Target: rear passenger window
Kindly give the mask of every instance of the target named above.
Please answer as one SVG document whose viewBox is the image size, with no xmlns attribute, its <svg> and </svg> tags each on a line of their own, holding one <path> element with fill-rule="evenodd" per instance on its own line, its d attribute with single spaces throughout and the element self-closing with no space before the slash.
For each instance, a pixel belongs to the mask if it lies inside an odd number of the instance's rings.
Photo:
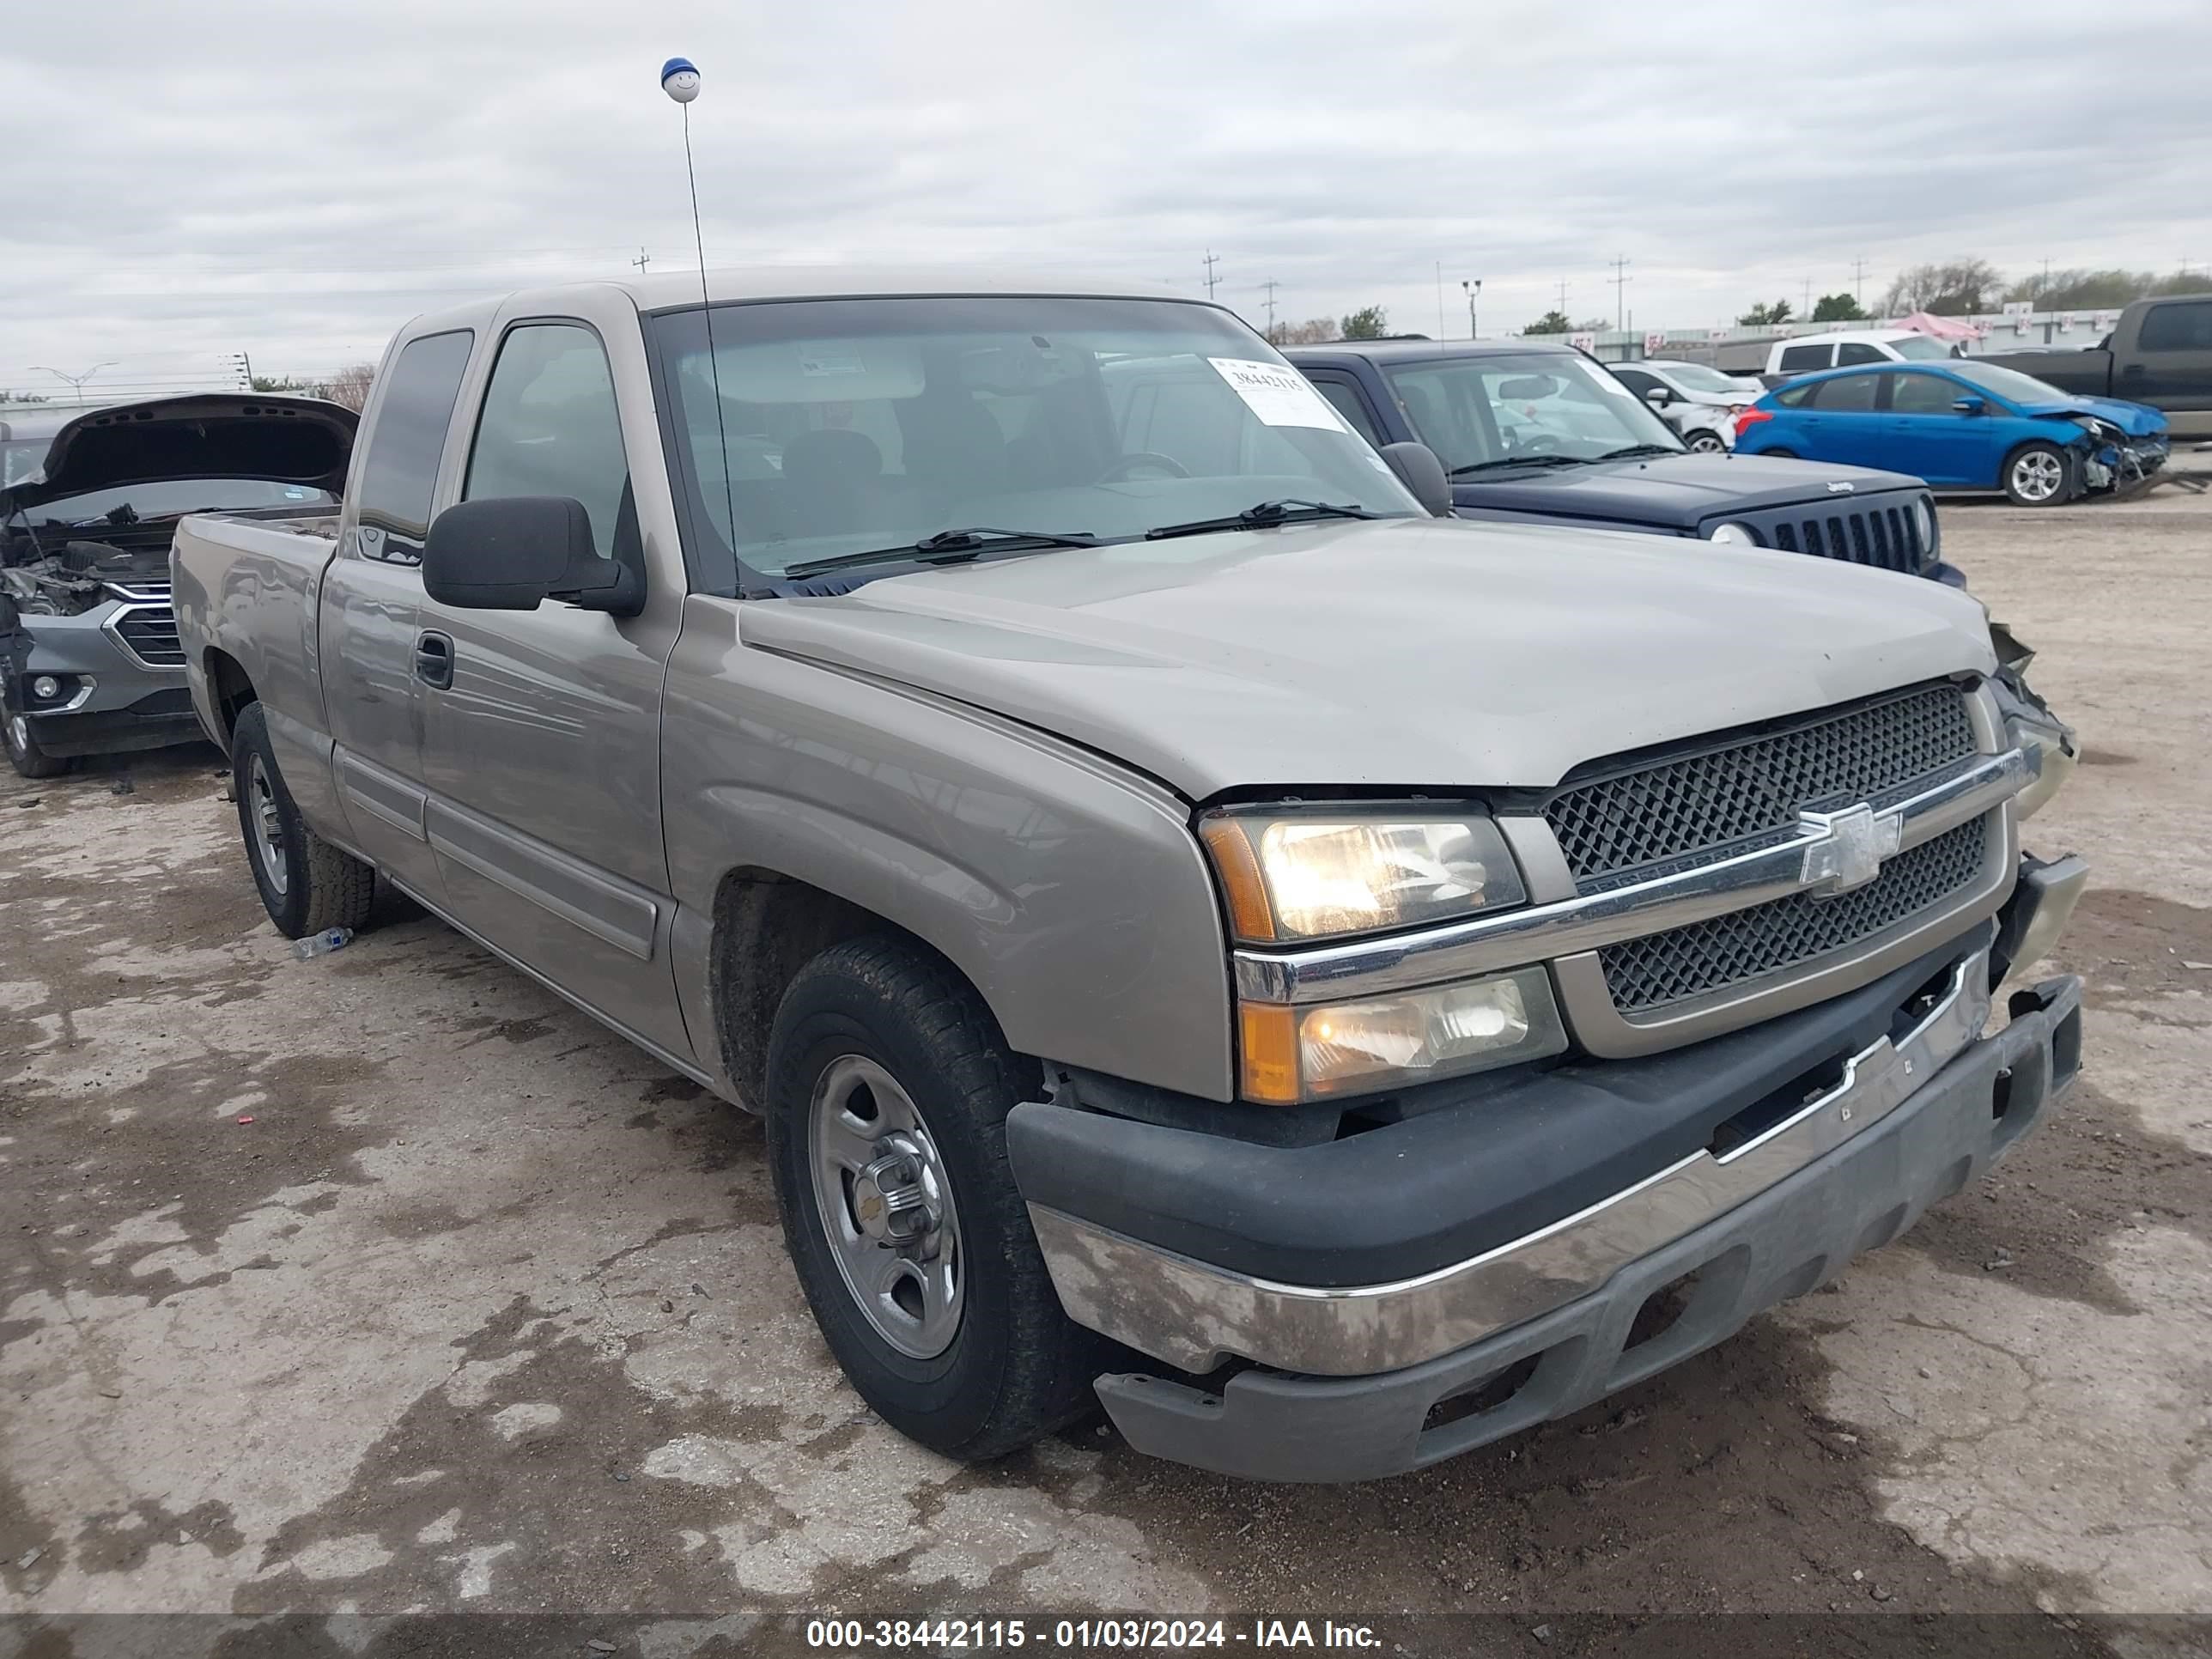
<svg viewBox="0 0 2212 1659">
<path fill-rule="evenodd" d="M 1882 377 L 1875 374 L 1856 374 L 1822 382 L 1817 406 L 1822 412 L 1857 412 L 1871 410 L 1874 407 L 1877 384 Z"/>
<path fill-rule="evenodd" d="M 473 339 L 471 331 L 461 331 L 416 338 L 402 349 L 386 377 L 370 435 L 356 497 L 357 545 L 362 556 L 407 564 L 419 564 L 441 458 Z"/>
<path fill-rule="evenodd" d="M 516 327 L 506 336 L 486 392 L 461 497 L 465 500 L 526 496 L 568 497 L 585 506 L 599 555 L 611 558 L 629 482 L 608 359 L 596 332 L 579 324 L 533 324 Z"/>
<path fill-rule="evenodd" d="M 1886 354 L 1873 344 L 1859 342 L 1846 342 L 1837 346 L 1837 367 L 1847 367 L 1889 361 Z"/>
<path fill-rule="evenodd" d="M 2159 305 L 2151 308 L 2145 316 L 2140 331 L 2139 349 L 2144 351 L 2185 350 L 2212 350 L 2212 301 Z"/>
<path fill-rule="evenodd" d="M 1796 408 L 1814 401 L 1814 395 L 1819 391 L 1821 383 L 1813 382 L 1792 386 L 1773 394 L 1775 402 L 1783 407 Z"/>
<path fill-rule="evenodd" d="M 1782 352 L 1778 364 L 1778 372 L 1790 373 L 1809 371 L 1830 367 L 1833 345 L 1825 343 L 1815 345 L 1797 345 L 1787 347 Z"/>
</svg>

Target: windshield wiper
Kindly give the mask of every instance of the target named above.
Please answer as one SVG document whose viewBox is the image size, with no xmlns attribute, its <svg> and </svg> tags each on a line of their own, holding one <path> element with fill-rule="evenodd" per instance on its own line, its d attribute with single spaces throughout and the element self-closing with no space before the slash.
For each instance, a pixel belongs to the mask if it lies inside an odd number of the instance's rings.
<svg viewBox="0 0 2212 1659">
<path fill-rule="evenodd" d="M 1336 517 L 1366 520 L 1384 516 L 1356 505 L 1286 498 L 1261 501 L 1231 516 L 1156 526 L 1146 532 L 1146 539 L 1158 539 L 1225 531 L 1271 526 L 1293 521 Z"/>
<path fill-rule="evenodd" d="M 1600 461 L 1606 461 L 1648 456 L 1673 455 L 1687 453 L 1682 449 L 1646 443 L 1639 443 L 1605 453 L 1595 459 Z"/>
<path fill-rule="evenodd" d="M 788 567 L 781 574 L 791 580 L 871 563 L 903 559 L 934 565 L 957 563 L 974 559 L 987 550 L 1014 550 L 1024 548 L 1099 546 L 1099 538 L 1089 533 L 1005 530 L 984 526 L 944 530 L 907 544 L 839 555 Z"/>
<path fill-rule="evenodd" d="M 1570 466 L 1587 464 L 1585 458 L 1573 457 L 1554 453 L 1540 453 L 1523 455 L 1504 457 L 1491 460 L 1466 464 L 1451 469 L 1447 476 L 1456 478 L 1490 470 L 1519 466 Z"/>
</svg>

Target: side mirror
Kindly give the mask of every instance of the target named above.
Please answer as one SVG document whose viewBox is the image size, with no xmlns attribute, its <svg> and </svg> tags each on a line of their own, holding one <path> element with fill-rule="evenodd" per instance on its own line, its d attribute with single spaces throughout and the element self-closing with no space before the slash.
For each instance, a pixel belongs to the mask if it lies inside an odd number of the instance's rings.
<svg viewBox="0 0 2212 1659">
<path fill-rule="evenodd" d="M 1645 401 L 1655 409 L 1663 408 L 1674 401 L 1674 393 L 1666 387 L 1655 387 L 1644 393 Z"/>
<path fill-rule="evenodd" d="M 1379 453 L 1394 473 L 1432 517 L 1452 517 L 1454 507 L 1451 484 L 1440 460 L 1426 445 L 1413 441 L 1383 445 Z"/>
<path fill-rule="evenodd" d="M 577 500 L 556 497 L 510 497 L 459 502 L 440 514 L 431 526 L 425 544 L 422 566 L 425 591 L 433 600 L 458 608 L 532 611 L 548 598 L 569 601 L 580 608 L 623 616 L 635 616 L 643 607 L 645 585 L 635 568 L 597 554 L 587 511 Z"/>
<path fill-rule="evenodd" d="M 1985 412 L 1987 407 L 1986 401 L 1979 396 L 1962 396 L 1953 402 L 1952 407 L 1955 412 L 1968 416 L 1978 416 Z"/>
</svg>

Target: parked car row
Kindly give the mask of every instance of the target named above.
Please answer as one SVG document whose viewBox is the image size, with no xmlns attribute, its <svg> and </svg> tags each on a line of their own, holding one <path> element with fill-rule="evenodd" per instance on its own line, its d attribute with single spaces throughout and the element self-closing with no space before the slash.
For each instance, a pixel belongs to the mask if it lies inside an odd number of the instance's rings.
<svg viewBox="0 0 2212 1659">
<path fill-rule="evenodd" d="M 759 1114 L 796 1273 L 830 1349 L 867 1404 L 915 1441 L 965 1459 L 1002 1455 L 1101 1405 L 1138 1450 L 1254 1478 L 1335 1481 L 1413 1469 L 1578 1408 L 1721 1340 L 1759 1310 L 1813 1289 L 2002 1158 L 2075 1078 L 2081 1051 L 2078 980 L 2016 986 L 2002 1031 L 1985 1034 L 1996 991 L 2048 948 L 2086 879 L 2080 860 L 2024 857 L 2021 826 L 2065 773 L 2057 725 L 2007 683 L 2019 655 L 1942 564 L 1933 507 L 1916 479 L 1769 459 L 1690 453 L 1643 397 L 1572 350 L 1404 343 L 1280 355 L 1220 307 L 1109 283 L 779 270 L 532 290 L 413 320 L 384 356 L 340 507 L 186 517 L 173 546 L 175 618 L 194 710 L 231 757 L 246 868 L 281 932 L 362 926 L 386 880 L 720 1097 Z"/>
</svg>

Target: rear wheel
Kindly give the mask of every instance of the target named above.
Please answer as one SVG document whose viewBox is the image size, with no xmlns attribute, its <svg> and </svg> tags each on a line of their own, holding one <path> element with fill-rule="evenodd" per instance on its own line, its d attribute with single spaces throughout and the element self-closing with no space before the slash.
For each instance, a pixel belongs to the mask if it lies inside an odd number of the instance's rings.
<svg viewBox="0 0 2212 1659">
<path fill-rule="evenodd" d="M 1030 1443 L 1092 1408 L 1091 1378 L 1109 1366 L 1109 1345 L 1062 1312 L 1007 1161 L 1004 1120 L 1017 1101 L 1034 1097 L 1033 1068 L 1009 1053 L 981 998 L 945 963 L 907 942 L 881 936 L 845 942 L 818 955 L 796 975 L 777 1012 L 770 1040 L 765 1104 L 769 1156 L 790 1253 L 811 1310 L 834 1355 L 864 1401 L 901 1433 L 939 1452 L 970 1461 L 994 1457 Z"/>
<path fill-rule="evenodd" d="M 282 934 L 295 939 L 335 927 L 358 929 L 367 922 L 374 895 L 374 868 L 321 838 L 305 824 L 281 775 L 269 738 L 264 709 L 257 702 L 240 713 L 231 738 L 234 789 L 249 866 L 267 913 Z"/>
<path fill-rule="evenodd" d="M 1688 449 L 1695 453 L 1715 453 L 1725 452 L 1729 446 L 1718 433 L 1708 428 L 1699 428 L 1687 434 L 1686 441 Z"/>
<path fill-rule="evenodd" d="M 1771 458 L 1791 459 L 1799 459 L 1796 452 L 1784 447 L 1775 447 L 1760 449 L 1756 453 Z"/>
<path fill-rule="evenodd" d="M 2072 471 L 2065 453 L 2054 445 L 2033 441 L 2014 451 L 2006 460 L 2001 481 L 2008 498 L 2016 506 L 2038 507 L 2062 504 L 2073 495 Z"/>
</svg>

